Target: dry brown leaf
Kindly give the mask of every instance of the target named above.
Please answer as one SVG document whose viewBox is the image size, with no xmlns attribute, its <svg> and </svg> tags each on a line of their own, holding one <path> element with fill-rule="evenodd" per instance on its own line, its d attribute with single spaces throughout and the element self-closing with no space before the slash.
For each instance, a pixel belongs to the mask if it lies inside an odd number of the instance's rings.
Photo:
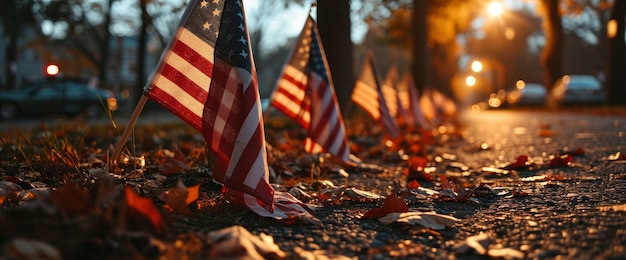
<svg viewBox="0 0 626 260">
<path fill-rule="evenodd" d="M 495 258 L 502 259 L 522 259 L 525 257 L 524 253 L 518 250 L 510 248 L 492 248 L 488 250 L 488 255 Z"/>
<path fill-rule="evenodd" d="M 57 190 L 51 192 L 50 199 L 56 207 L 72 216 L 74 216 L 87 213 L 89 210 L 89 197 L 88 192 L 84 189 L 82 189 L 75 184 L 71 182 L 65 184 Z"/>
<path fill-rule="evenodd" d="M 598 210 L 601 211 L 626 211 L 626 204 L 621 204 L 621 205 L 603 206 L 598 207 Z"/>
<path fill-rule="evenodd" d="M 406 212 L 404 213 L 391 213 L 385 216 L 378 219 L 381 223 L 386 225 L 395 222 L 406 223 L 412 225 L 420 225 L 424 227 L 433 229 L 437 230 L 441 230 L 454 224 L 460 220 L 448 215 L 444 215 L 433 212 Z"/>
<path fill-rule="evenodd" d="M 3 255 L 4 255 L 10 259 L 37 259 L 58 260 L 62 259 L 60 252 L 56 248 L 49 244 L 44 242 L 30 239 L 16 238 L 9 243 L 5 246 Z"/>
<path fill-rule="evenodd" d="M 262 259 L 281 259 L 286 257 L 286 253 L 279 248 L 274 242 L 272 237 L 262 233 L 258 236 L 255 236 L 242 226 L 233 226 L 208 233 L 207 236 L 208 242 L 212 245 L 208 257 L 211 259 Z"/>
</svg>

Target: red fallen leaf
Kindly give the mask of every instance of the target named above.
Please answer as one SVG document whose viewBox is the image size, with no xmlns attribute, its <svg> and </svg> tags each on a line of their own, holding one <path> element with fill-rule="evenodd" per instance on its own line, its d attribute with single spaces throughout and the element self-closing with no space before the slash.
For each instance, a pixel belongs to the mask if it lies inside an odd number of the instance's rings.
<svg viewBox="0 0 626 260">
<path fill-rule="evenodd" d="M 573 156 L 581 156 L 585 154 L 585 151 L 581 148 L 580 147 L 575 150 L 573 151 L 566 151 L 561 155 L 569 154 Z"/>
<path fill-rule="evenodd" d="M 130 188 L 126 186 L 125 191 L 125 196 L 126 202 L 129 212 L 128 217 L 132 224 L 136 224 L 133 226 L 141 226 L 142 223 L 145 223 L 145 219 L 149 220 L 151 229 L 158 234 L 162 234 L 165 229 L 165 224 L 161 215 L 161 214 L 156 207 L 152 199 L 142 197 L 137 194 Z"/>
<path fill-rule="evenodd" d="M 429 160 L 425 157 L 421 156 L 411 156 L 408 161 L 409 165 L 410 168 L 413 169 L 426 168 L 428 161 Z"/>
<path fill-rule="evenodd" d="M 503 167 L 501 167 L 501 169 L 508 170 L 525 170 L 530 168 L 534 165 L 533 163 L 529 161 L 529 157 L 526 155 L 522 155 L 517 157 L 516 161 L 507 165 Z"/>
<path fill-rule="evenodd" d="M 66 212 L 69 216 L 74 216 L 87 213 L 89 210 L 89 199 L 88 192 L 84 189 L 82 189 L 72 182 L 68 182 L 61 187 L 57 190 L 51 192 L 50 197 L 52 203 L 56 205 L 59 209 Z"/>
<path fill-rule="evenodd" d="M 409 182 L 408 185 L 408 189 L 415 189 L 420 187 L 420 185 L 418 181 L 417 180 L 413 180 Z"/>
<path fill-rule="evenodd" d="M 566 154 L 561 156 L 555 157 L 549 160 L 548 165 L 548 166 L 553 167 L 564 167 L 569 166 L 573 163 L 573 159 L 572 155 L 568 154 Z"/>
<path fill-rule="evenodd" d="M 456 191 L 456 188 L 454 184 L 453 186 L 453 182 L 448 180 L 447 176 L 444 174 L 440 174 L 439 176 L 441 181 L 442 189 L 450 189 Z"/>
<path fill-rule="evenodd" d="M 432 182 L 434 181 L 434 178 L 430 175 L 426 173 L 422 170 L 419 170 L 411 168 L 408 168 L 404 170 L 403 174 L 408 177 L 409 177 L 410 180 L 420 180 Z"/>
<path fill-rule="evenodd" d="M 35 188 L 29 183 L 24 181 L 20 178 L 12 176 L 8 176 L 6 180 L 7 181 L 17 184 L 23 189 L 26 190 Z"/>
<path fill-rule="evenodd" d="M 360 219 L 375 219 L 386 216 L 390 213 L 401 213 L 408 212 L 408 206 L 405 201 L 401 198 L 393 191 L 385 200 L 381 208 L 372 209 L 366 212 Z"/>
</svg>

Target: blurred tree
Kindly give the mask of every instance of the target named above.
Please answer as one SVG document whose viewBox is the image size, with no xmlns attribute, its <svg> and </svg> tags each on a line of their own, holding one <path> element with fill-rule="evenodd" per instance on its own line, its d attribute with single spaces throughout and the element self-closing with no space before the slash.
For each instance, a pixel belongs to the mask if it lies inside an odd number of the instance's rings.
<svg viewBox="0 0 626 260">
<path fill-rule="evenodd" d="M 626 4 L 626 0 L 615 0 L 614 5 L 612 9 L 611 20 L 614 25 L 614 31 L 609 33 L 614 35 L 609 35 L 610 46 L 608 82 L 608 93 L 609 101 L 614 104 L 626 104 L 626 57 L 625 34 Z"/>
<path fill-rule="evenodd" d="M 520 9 L 521 10 L 508 11 L 497 17 L 490 17 L 484 20 L 484 24 L 479 28 L 473 28 L 467 34 L 467 48 L 466 53 L 471 54 L 473 58 L 479 59 L 484 63 L 486 71 L 491 70 L 495 77 L 495 90 L 508 88 L 513 86 L 518 79 L 523 79 L 530 82 L 539 82 L 542 78 L 535 75 L 542 70 L 536 65 L 540 62 L 537 54 L 532 52 L 528 43 L 528 37 L 541 30 L 541 20 L 533 14 L 526 10 Z"/>
<path fill-rule="evenodd" d="M 136 92 L 134 96 L 134 103 L 138 102 L 143 92 L 143 90 L 147 80 L 145 75 L 146 69 L 145 70 L 146 64 L 145 62 L 147 42 L 148 35 L 147 28 L 152 25 L 152 18 L 147 10 L 147 4 L 152 0 L 139 0 L 139 4 L 141 12 L 140 17 L 141 19 L 137 44 L 137 71 Z"/>
<path fill-rule="evenodd" d="M 559 0 L 540 0 L 539 3 L 544 16 L 544 30 L 546 41 L 541 57 L 541 63 L 544 67 L 544 84 L 548 91 L 551 91 L 555 82 L 563 75 L 562 62 L 564 41 L 563 28 L 561 22 L 561 14 L 559 8 Z"/>
<path fill-rule="evenodd" d="M 5 74 L 7 78 L 4 87 L 11 89 L 15 86 L 15 69 L 17 62 L 18 54 L 18 39 L 21 30 L 23 30 L 25 26 L 31 26 L 36 24 L 35 20 L 32 13 L 31 8 L 33 4 L 34 0 L 8 0 L 3 1 L 2 8 L 0 8 L 0 21 L 8 39 L 8 43 L 5 48 L 5 59 L 6 69 Z"/>
<path fill-rule="evenodd" d="M 109 29 L 111 22 L 111 8 L 115 0 L 104 0 L 101 2 L 92 2 L 86 3 L 80 0 L 59 0 L 55 1 L 40 1 L 38 5 L 34 8 L 36 18 L 40 24 L 46 21 L 61 25 L 64 29 L 62 33 L 48 36 L 53 40 L 63 40 L 78 50 L 91 64 L 95 68 L 97 68 L 97 75 L 99 84 L 106 85 L 107 81 L 106 73 L 108 68 L 109 45 L 111 34 Z"/>
<path fill-rule="evenodd" d="M 353 45 L 351 39 L 350 1 L 317 0 L 317 22 L 322 43 L 324 47 L 334 84 L 337 97 L 341 110 L 345 113 L 349 110 L 350 98 L 355 81 L 353 71 Z"/>
<path fill-rule="evenodd" d="M 377 3 L 367 2 L 375 7 L 363 8 L 368 14 L 369 33 L 368 37 L 374 37 L 379 44 L 387 44 L 404 48 L 412 52 L 411 71 L 418 89 L 435 88 L 452 97 L 450 81 L 458 70 L 458 59 L 461 50 L 457 42 L 457 35 L 467 31 L 472 20 L 482 8 L 476 8 L 483 5 L 485 1 L 449 0 L 381 0 Z"/>
</svg>

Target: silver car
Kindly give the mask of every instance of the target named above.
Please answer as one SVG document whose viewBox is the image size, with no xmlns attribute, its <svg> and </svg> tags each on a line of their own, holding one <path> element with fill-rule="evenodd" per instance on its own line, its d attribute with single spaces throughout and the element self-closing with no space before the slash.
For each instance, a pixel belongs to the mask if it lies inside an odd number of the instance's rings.
<svg viewBox="0 0 626 260">
<path fill-rule="evenodd" d="M 547 104 L 550 106 L 556 106 L 562 104 L 568 105 L 581 104 L 601 104 L 606 102 L 607 98 L 601 83 L 596 77 L 589 75 L 566 75 L 558 79 L 548 97 Z"/>
</svg>

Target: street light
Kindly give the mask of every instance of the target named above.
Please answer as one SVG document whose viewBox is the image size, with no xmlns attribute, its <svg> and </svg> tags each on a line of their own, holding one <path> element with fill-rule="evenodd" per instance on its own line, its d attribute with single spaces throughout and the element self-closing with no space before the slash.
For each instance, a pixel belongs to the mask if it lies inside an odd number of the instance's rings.
<svg viewBox="0 0 626 260">
<path fill-rule="evenodd" d="M 483 67 L 483 64 L 479 61 L 473 61 L 471 64 L 471 70 L 474 72 L 478 72 L 482 71 Z"/>
<path fill-rule="evenodd" d="M 465 82 L 468 87 L 472 87 L 476 85 L 476 81 L 477 81 L 475 77 L 473 76 L 467 76 Z"/>
</svg>

